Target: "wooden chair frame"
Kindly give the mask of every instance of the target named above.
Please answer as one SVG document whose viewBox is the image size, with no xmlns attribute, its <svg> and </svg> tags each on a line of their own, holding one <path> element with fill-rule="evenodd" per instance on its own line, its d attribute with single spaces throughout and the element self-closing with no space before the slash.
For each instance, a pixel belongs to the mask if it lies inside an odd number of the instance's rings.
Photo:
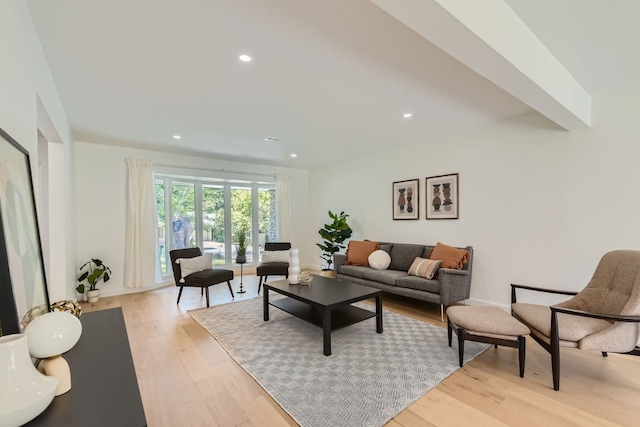
<svg viewBox="0 0 640 427">
<path fill-rule="evenodd" d="M 640 316 L 636 315 L 625 316 L 612 314 L 600 314 L 565 308 L 550 306 L 551 311 L 550 326 L 550 342 L 549 344 L 532 333 L 531 337 L 543 347 L 546 351 L 550 353 L 552 361 L 552 370 L 554 390 L 559 390 L 560 372 L 560 351 L 559 332 L 557 314 L 562 313 L 566 314 L 612 321 L 640 323 Z M 525 285 L 511 284 L 511 304 L 517 303 L 516 293 L 516 289 L 520 289 L 546 293 L 576 296 L 579 292 L 572 291 L 555 290 Z M 627 354 L 640 356 L 640 347 L 636 346 L 632 351 L 622 354 Z M 607 357 L 607 352 L 602 352 L 603 357 Z"/>
</svg>

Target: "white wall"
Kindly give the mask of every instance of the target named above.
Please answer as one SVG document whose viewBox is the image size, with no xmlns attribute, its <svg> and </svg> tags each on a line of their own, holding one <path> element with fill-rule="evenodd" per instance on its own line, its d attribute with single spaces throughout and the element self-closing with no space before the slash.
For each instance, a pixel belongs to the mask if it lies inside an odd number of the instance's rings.
<svg viewBox="0 0 640 427">
<path fill-rule="evenodd" d="M 145 150 L 76 142 L 76 208 L 77 254 L 76 263 L 78 268 L 91 258 L 99 258 L 112 269 L 112 280 L 101 287 L 101 294 L 105 296 L 121 294 L 154 288 L 156 284 L 145 284 L 143 289 L 126 289 L 123 284 L 127 170 L 126 169 L 125 158 L 149 159 L 155 164 L 173 165 L 185 168 L 184 173 L 202 177 L 206 170 L 222 169 L 257 174 L 267 174 L 282 173 L 292 176 L 294 213 L 294 237 L 291 242 L 296 246 L 301 240 L 298 236 L 305 236 L 308 213 L 307 191 L 308 183 L 307 172 L 302 170 L 225 161 L 208 158 L 178 155 Z M 162 172 L 168 171 L 166 167 L 153 167 Z M 247 179 L 248 175 L 238 174 L 237 179 Z M 201 167 L 203 171 L 193 170 Z"/>
<path fill-rule="evenodd" d="M 510 300 L 510 283 L 523 283 L 578 291 L 586 285 L 603 253 L 613 249 L 640 249 L 640 197 L 637 185 L 640 181 L 640 147 L 637 143 L 640 87 L 594 99 L 593 128 L 568 132 L 559 129 L 538 114 L 533 113 L 470 132 L 426 142 L 421 146 L 401 148 L 400 141 L 393 141 L 394 148 L 384 153 L 373 154 L 312 171 L 309 175 L 310 213 L 308 244 L 304 247 L 305 253 L 312 253 L 315 264 L 320 265 L 320 252 L 313 243 L 321 241 L 317 231 L 327 219 L 327 209 L 349 213 L 354 238 L 401 242 L 434 244 L 438 241 L 455 246 L 473 245 L 475 252 L 471 302 L 507 305 Z M 425 221 L 425 177 L 459 172 L 460 220 Z M 420 221 L 393 221 L 391 207 L 392 181 L 420 178 Z"/>
<path fill-rule="evenodd" d="M 4 130 L 29 151 L 35 191 L 39 192 L 38 159 L 38 128 L 46 125 L 47 129 L 42 129 L 45 135 L 50 132 L 56 134 L 57 142 L 63 144 L 66 157 L 71 157 L 73 148 L 69 125 L 36 33 L 27 6 L 23 0 L 1 0 L 0 5 L 0 52 L 2 52 L 2 62 L 0 66 L 0 127 Z M 73 296 L 72 292 L 75 272 L 70 268 L 65 272 L 66 280 L 49 283 L 49 294 L 52 301 Z M 71 244 L 58 249 L 72 255 L 75 247 Z M 65 197 L 69 197 L 70 179 L 65 179 Z"/>
</svg>

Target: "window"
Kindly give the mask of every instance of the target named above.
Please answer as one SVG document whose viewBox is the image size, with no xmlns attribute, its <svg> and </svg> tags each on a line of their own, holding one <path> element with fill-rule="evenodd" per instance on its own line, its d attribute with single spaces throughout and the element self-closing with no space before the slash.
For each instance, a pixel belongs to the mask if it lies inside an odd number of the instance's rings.
<svg viewBox="0 0 640 427">
<path fill-rule="evenodd" d="M 196 246 L 195 235 L 195 193 L 194 184 L 188 183 L 178 183 L 172 183 L 171 189 L 172 197 L 171 213 L 172 211 L 172 249 L 181 249 Z"/>
<path fill-rule="evenodd" d="M 170 262 L 168 254 L 170 250 L 196 246 L 202 248 L 203 252 L 212 254 L 214 265 L 230 265 L 234 263 L 237 251 L 237 230 L 244 229 L 247 234 L 247 259 L 248 263 L 259 261 L 265 242 L 277 240 L 275 183 L 229 181 L 171 176 L 156 175 L 156 194 L 158 221 L 158 266 L 163 275 L 172 275 L 172 269 L 167 267 Z"/>
<path fill-rule="evenodd" d="M 213 261 L 214 265 L 221 265 L 226 263 L 225 250 L 225 216 L 224 187 L 221 185 L 216 186 L 208 185 L 203 185 L 202 192 L 202 204 L 203 208 L 202 221 L 203 243 L 202 247 L 204 252 L 213 254 Z"/>
</svg>

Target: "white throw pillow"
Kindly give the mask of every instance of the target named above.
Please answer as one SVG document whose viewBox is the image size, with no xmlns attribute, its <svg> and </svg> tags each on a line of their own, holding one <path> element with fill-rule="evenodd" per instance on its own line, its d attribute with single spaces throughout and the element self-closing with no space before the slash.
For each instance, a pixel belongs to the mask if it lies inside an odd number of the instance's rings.
<svg viewBox="0 0 640 427">
<path fill-rule="evenodd" d="M 181 276 L 180 283 L 185 283 L 185 277 L 196 272 L 207 270 L 212 268 L 212 254 L 203 254 L 205 255 L 189 258 L 180 258 L 175 261 L 176 264 L 180 264 L 181 270 Z"/>
<path fill-rule="evenodd" d="M 269 251 L 266 250 L 262 252 L 262 263 L 273 263 L 278 262 L 289 263 L 289 250 Z"/>
<path fill-rule="evenodd" d="M 369 265 L 373 268 L 377 270 L 384 270 L 388 268 L 391 262 L 391 257 L 386 251 L 382 250 L 377 250 L 369 255 L 368 260 Z"/>
</svg>

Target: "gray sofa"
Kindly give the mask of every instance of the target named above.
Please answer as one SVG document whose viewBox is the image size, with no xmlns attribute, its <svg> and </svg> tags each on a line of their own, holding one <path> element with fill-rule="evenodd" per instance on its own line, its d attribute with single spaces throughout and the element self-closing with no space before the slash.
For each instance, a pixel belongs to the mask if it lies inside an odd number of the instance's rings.
<svg viewBox="0 0 640 427">
<path fill-rule="evenodd" d="M 420 277 L 407 275 L 409 268 L 416 257 L 427 258 L 435 246 L 398 243 L 380 243 L 380 248 L 391 255 L 391 264 L 387 270 L 377 270 L 370 267 L 345 265 L 346 254 L 334 254 L 334 264 L 337 278 L 354 283 L 372 287 L 391 293 L 430 302 L 441 304 L 441 316 L 443 320 L 444 307 L 469 298 L 470 292 L 473 257 L 473 250 L 471 246 L 464 247 L 469 253 L 469 259 L 462 270 L 443 268 L 439 270 L 438 280 L 430 280 Z"/>
</svg>

